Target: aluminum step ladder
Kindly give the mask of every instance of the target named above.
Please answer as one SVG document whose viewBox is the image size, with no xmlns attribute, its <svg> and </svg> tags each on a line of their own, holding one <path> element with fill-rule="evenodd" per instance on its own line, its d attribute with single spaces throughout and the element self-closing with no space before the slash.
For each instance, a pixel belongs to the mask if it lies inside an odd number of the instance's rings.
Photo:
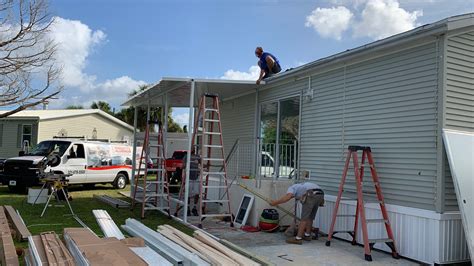
<svg viewBox="0 0 474 266">
<path fill-rule="evenodd" d="M 194 129 L 192 139 L 192 155 L 191 159 L 197 161 L 197 167 L 199 183 L 198 215 L 199 219 L 198 227 L 202 228 L 202 221 L 208 217 L 228 217 L 233 228 L 233 221 L 232 217 L 227 172 L 224 148 L 218 95 L 206 93 L 201 96 L 196 117 L 194 123 Z M 224 207 L 225 211 L 221 212 L 214 212 L 207 208 L 210 203 L 214 203 Z M 185 179 L 183 176 L 179 199 L 183 198 L 185 187 Z M 210 179 L 219 180 L 219 185 L 210 185 Z M 225 198 L 219 198 L 218 192 L 223 189 Z M 176 215 L 181 208 L 177 207 Z M 215 193 L 215 198 L 209 198 Z"/>
<path fill-rule="evenodd" d="M 397 251 L 393 234 L 379 180 L 372 155 L 371 148 L 367 146 L 349 146 L 338 194 L 333 213 L 332 221 L 328 235 L 326 246 L 330 246 L 330 242 L 336 233 L 348 233 L 352 238 L 352 244 L 356 245 L 356 240 L 359 220 L 360 218 L 363 237 L 363 242 L 365 254 L 365 260 L 372 261 L 371 251 L 376 243 L 385 243 L 391 249 L 393 258 L 398 259 L 399 255 Z M 364 195 L 372 195 L 376 196 L 376 201 L 380 206 L 382 217 L 375 219 L 366 219 L 365 208 Z M 343 193 L 352 191 L 344 189 L 344 185 L 348 182 L 347 175 L 351 159 L 352 157 L 353 164 L 357 199 L 343 198 Z M 387 234 L 386 238 L 369 239 L 368 234 L 368 224 L 385 224 L 385 229 Z M 364 167 L 367 159 L 369 165 L 373 183 L 375 188 L 375 192 L 364 191 L 363 188 Z M 356 201 L 356 214 L 338 214 L 339 205 L 341 201 Z M 354 218 L 354 225 L 353 229 L 347 230 L 334 230 L 335 224 L 337 218 L 349 219 Z M 358 151 L 362 151 L 362 160 L 360 166 L 358 160 Z"/>
<path fill-rule="evenodd" d="M 169 183 L 167 174 L 165 168 L 165 157 L 162 126 L 161 122 L 149 120 L 146 125 L 144 141 L 139 162 L 139 166 L 136 172 L 134 188 L 132 195 L 132 209 L 136 203 L 140 203 L 141 207 L 141 219 L 145 218 L 145 212 L 152 210 L 160 210 L 166 212 L 170 215 L 170 206 Z M 158 132 L 156 140 L 156 144 L 151 142 L 151 136 L 150 132 L 152 127 L 156 125 L 158 126 Z M 151 153 L 151 151 L 156 149 L 156 155 Z"/>
</svg>

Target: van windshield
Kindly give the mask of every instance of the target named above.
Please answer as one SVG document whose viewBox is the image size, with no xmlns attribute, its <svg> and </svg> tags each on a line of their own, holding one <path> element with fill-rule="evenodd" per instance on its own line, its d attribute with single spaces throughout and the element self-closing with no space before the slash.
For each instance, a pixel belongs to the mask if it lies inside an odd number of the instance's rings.
<svg viewBox="0 0 474 266">
<path fill-rule="evenodd" d="M 29 154 L 29 155 L 38 156 L 45 156 L 49 154 L 53 151 L 55 150 L 57 151 L 59 156 L 62 156 L 69 146 L 70 146 L 71 142 L 65 141 L 43 141 L 39 143 L 38 143 L 34 149 Z"/>
</svg>

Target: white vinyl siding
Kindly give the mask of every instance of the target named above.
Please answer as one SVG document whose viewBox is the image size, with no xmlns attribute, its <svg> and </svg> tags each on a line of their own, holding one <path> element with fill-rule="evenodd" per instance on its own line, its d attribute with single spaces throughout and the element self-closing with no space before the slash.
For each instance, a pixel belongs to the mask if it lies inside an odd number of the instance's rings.
<svg viewBox="0 0 474 266">
<path fill-rule="evenodd" d="M 446 60 L 446 86 L 445 90 L 446 96 L 445 108 L 446 110 L 444 127 L 457 130 L 474 132 L 474 31 L 469 32 L 447 37 Z M 448 162 L 445 157 L 444 162 L 446 168 L 445 175 L 445 207 L 446 211 L 458 210 L 457 200 L 455 195 L 454 186 Z"/>
<path fill-rule="evenodd" d="M 366 145 L 372 148 L 376 166 L 381 182 L 384 195 L 388 203 L 434 210 L 436 194 L 437 86 L 437 55 L 436 44 L 434 42 L 388 55 L 321 74 L 316 74 L 311 77 L 314 96 L 312 101 L 303 103 L 301 153 L 301 170 L 311 170 L 311 177 L 330 194 L 336 194 L 341 177 L 346 148 L 350 145 Z M 370 178 L 368 170 L 365 177 Z"/>
</svg>

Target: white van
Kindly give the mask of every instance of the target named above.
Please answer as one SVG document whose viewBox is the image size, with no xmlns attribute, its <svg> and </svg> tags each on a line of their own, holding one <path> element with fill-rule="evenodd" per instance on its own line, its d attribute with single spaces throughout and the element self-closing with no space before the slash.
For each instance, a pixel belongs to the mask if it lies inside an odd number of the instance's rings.
<svg viewBox="0 0 474 266">
<path fill-rule="evenodd" d="M 80 184 L 91 185 L 99 183 L 112 183 L 115 188 L 121 189 L 125 188 L 131 175 L 132 163 L 132 147 L 128 145 L 86 140 L 56 139 L 39 142 L 32 151 L 25 156 L 10 158 L 3 162 L 3 172 L 0 172 L 2 183 L 9 186 L 12 190 L 21 189 L 38 184 L 39 182 L 37 165 L 45 156 L 54 151 L 61 157 L 61 162 L 58 166 L 47 168 L 46 171 L 52 171 L 57 173 L 72 174 L 68 178 L 70 184 Z"/>
</svg>

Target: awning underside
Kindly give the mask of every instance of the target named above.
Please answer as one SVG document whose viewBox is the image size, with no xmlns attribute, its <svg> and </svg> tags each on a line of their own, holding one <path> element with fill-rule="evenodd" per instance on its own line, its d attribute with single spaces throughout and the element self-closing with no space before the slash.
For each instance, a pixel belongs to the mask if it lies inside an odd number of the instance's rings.
<svg viewBox="0 0 474 266">
<path fill-rule="evenodd" d="M 196 106 L 201 95 L 205 93 L 210 93 L 219 95 L 220 99 L 223 100 L 250 93 L 255 91 L 257 86 L 254 81 L 219 80 L 207 79 L 193 79 L 171 78 L 163 78 L 161 81 L 138 94 L 130 98 L 124 103 L 121 105 L 126 106 L 144 107 L 149 105 L 153 107 L 165 106 L 165 99 L 167 99 L 168 105 L 170 107 L 190 107 L 190 98 L 192 82 L 194 81 L 195 85 L 194 106 Z"/>
</svg>

